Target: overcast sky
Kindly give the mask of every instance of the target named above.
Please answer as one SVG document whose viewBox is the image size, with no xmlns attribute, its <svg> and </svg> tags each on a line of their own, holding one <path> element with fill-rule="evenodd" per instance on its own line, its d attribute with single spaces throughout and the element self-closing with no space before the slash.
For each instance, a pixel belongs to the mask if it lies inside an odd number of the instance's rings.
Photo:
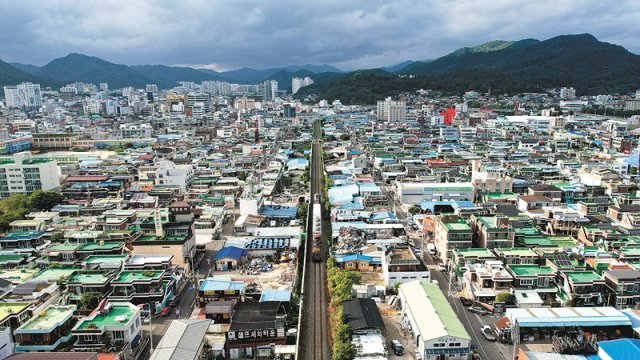
<svg viewBox="0 0 640 360">
<path fill-rule="evenodd" d="M 244 67 L 264 68 L 297 64 L 330 64 L 346 70 L 387 66 L 409 59 L 416 60 L 436 58 L 463 46 L 471 46 L 491 40 L 545 39 L 562 34 L 591 33 L 601 40 L 621 45 L 635 53 L 640 53 L 640 3 L 636 0 L 599 1 L 581 0 L 461 0 L 441 1 L 419 0 L 327 0 L 321 1 L 299 0 L 173 0 L 167 1 L 121 0 L 53 0 L 33 1 L 0 0 L 0 60 L 43 65 L 54 58 L 77 52 L 124 64 L 177 64 L 206 65 L 215 69 L 230 69 Z"/>
</svg>

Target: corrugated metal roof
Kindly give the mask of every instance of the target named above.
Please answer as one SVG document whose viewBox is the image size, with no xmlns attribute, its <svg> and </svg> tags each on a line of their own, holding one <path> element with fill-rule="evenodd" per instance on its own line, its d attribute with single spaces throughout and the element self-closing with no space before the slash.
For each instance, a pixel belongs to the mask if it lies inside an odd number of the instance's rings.
<svg viewBox="0 0 640 360">
<path fill-rule="evenodd" d="M 212 320 L 190 319 L 183 320 L 173 320 L 151 356 L 150 360 L 165 360 L 177 359 L 184 360 L 197 359 L 199 350 L 207 330 Z"/>
</svg>

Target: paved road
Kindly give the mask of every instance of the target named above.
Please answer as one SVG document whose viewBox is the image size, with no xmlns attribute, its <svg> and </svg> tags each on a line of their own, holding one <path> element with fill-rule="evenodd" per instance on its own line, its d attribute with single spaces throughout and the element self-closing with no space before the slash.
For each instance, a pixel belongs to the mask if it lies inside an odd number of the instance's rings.
<svg viewBox="0 0 640 360">
<path fill-rule="evenodd" d="M 152 344 L 154 348 L 164 335 L 172 320 L 176 319 L 176 309 L 179 309 L 180 314 L 180 318 L 189 318 L 194 308 L 196 291 L 191 280 L 188 280 L 179 296 L 178 294 L 179 304 L 167 317 L 157 317 L 152 319 L 151 322 L 143 325 L 143 331 L 147 334 L 152 331 Z M 206 277 L 209 271 L 209 267 L 207 263 L 207 259 L 212 259 L 223 244 L 223 240 L 215 240 L 206 244 L 204 257 L 198 272 L 198 278 L 201 279 Z M 147 351 L 140 359 L 148 359 L 151 351 Z"/>
<path fill-rule="evenodd" d="M 500 317 L 490 315 L 482 316 L 469 312 L 460 301 L 459 295 L 455 290 L 455 286 L 452 285 L 451 295 L 449 295 L 449 276 L 444 272 L 438 271 L 432 258 L 428 254 L 424 254 L 424 259 L 431 271 L 432 279 L 437 280 L 441 289 L 449 301 L 458 317 L 471 337 L 473 342 L 477 346 L 482 359 L 502 359 L 506 360 L 511 359 L 511 355 L 512 348 L 500 343 L 487 341 L 481 333 L 480 328 L 484 325 L 488 325 L 492 326 Z"/>
</svg>

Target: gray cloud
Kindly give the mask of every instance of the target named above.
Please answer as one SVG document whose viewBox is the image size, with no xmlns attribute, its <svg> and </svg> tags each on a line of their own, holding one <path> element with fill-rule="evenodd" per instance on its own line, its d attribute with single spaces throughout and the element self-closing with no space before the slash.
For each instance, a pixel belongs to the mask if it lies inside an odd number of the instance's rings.
<svg viewBox="0 0 640 360">
<path fill-rule="evenodd" d="M 411 59 L 435 58 L 463 46 L 470 46 L 494 39 L 515 40 L 526 38 L 544 39 L 562 34 L 590 32 L 601 40 L 619 44 L 634 52 L 640 51 L 640 7 L 635 0 L 619 0 L 614 6 L 602 1 L 578 0 L 555 1 L 549 0 L 527 1 L 497 0 L 416 1 L 404 0 L 327 0 L 323 1 L 193 0 L 171 1 L 84 0 L 22 1 L 0 0 L 0 59 L 41 65 L 56 57 L 78 52 L 125 64 L 163 63 L 168 64 L 211 64 L 220 68 L 265 67 L 310 63 L 327 63 L 348 69 L 379 67 Z"/>
</svg>

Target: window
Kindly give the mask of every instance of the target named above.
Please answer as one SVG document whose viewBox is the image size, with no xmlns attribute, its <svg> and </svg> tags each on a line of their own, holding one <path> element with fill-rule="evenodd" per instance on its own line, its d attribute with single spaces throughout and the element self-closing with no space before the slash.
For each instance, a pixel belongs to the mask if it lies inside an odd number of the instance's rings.
<svg viewBox="0 0 640 360">
<path fill-rule="evenodd" d="M 125 337 L 125 332 L 123 331 L 112 331 L 112 339 L 117 340 L 123 340 Z"/>
<path fill-rule="evenodd" d="M 521 279 L 520 281 L 520 285 L 523 286 L 529 286 L 533 285 L 534 281 L 533 279 Z"/>
</svg>

